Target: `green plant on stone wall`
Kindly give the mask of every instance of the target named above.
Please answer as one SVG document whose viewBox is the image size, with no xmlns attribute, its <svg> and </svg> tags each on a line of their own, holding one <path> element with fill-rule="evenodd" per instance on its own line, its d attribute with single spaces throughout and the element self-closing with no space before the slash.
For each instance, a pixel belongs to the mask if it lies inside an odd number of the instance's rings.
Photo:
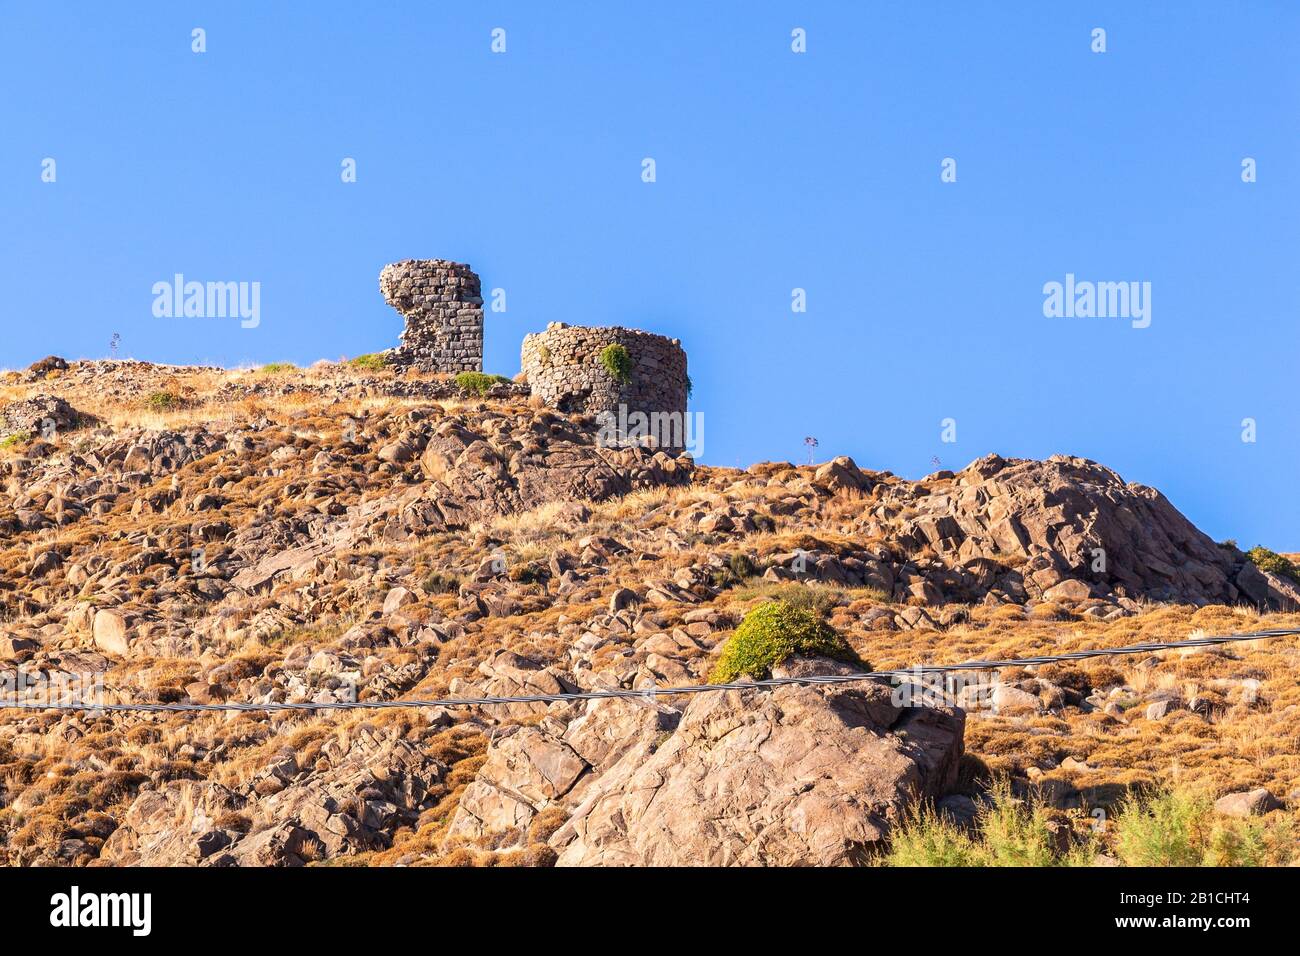
<svg viewBox="0 0 1300 956">
<path fill-rule="evenodd" d="M 627 349 L 621 344 L 609 344 L 599 354 L 599 360 L 602 365 L 615 381 L 622 385 L 630 384 L 633 363 L 631 356 Z"/>
</svg>

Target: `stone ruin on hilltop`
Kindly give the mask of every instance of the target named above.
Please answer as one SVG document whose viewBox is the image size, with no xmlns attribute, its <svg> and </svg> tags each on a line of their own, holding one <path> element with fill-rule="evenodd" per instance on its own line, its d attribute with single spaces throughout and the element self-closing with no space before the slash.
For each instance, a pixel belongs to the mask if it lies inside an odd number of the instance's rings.
<svg viewBox="0 0 1300 956">
<path fill-rule="evenodd" d="M 548 324 L 545 331 L 525 336 L 521 350 L 521 366 L 533 395 L 561 411 L 625 421 L 636 415 L 685 417 L 689 386 L 686 355 L 679 340 L 643 331 L 618 327 L 580 327 L 558 322 Z M 480 279 L 468 265 L 444 260 L 407 260 L 385 266 L 380 275 L 380 291 L 405 320 L 400 346 L 385 353 L 392 364 L 441 374 L 483 370 L 483 317 Z"/>
<path fill-rule="evenodd" d="M 549 324 L 544 332 L 524 336 L 521 351 L 521 366 L 535 395 L 562 411 L 597 415 L 606 412 L 617 414 L 621 405 L 629 412 L 685 412 L 688 387 L 685 353 L 679 341 L 643 331 L 616 327 L 577 327 L 558 322 Z M 627 371 L 621 378 L 609 369 L 605 357 L 610 346 L 624 349 L 628 358 Z"/>
<path fill-rule="evenodd" d="M 403 344 L 387 353 L 390 362 L 436 372 L 482 371 L 483 321 L 480 279 L 467 265 L 444 260 L 408 260 L 386 265 L 380 273 L 380 290 L 387 302 L 404 317 L 405 327 L 400 337 Z"/>
</svg>

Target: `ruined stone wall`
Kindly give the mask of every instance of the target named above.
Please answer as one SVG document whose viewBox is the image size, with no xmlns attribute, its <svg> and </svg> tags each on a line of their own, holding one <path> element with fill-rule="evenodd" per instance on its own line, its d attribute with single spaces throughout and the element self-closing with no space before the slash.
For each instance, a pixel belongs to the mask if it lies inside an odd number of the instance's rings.
<svg viewBox="0 0 1300 956">
<path fill-rule="evenodd" d="M 388 303 L 402 315 L 406 323 L 399 347 L 386 353 L 391 363 L 436 372 L 482 371 L 483 319 L 480 280 L 468 265 L 444 260 L 408 260 L 386 265 L 380 273 L 380 290 Z"/>
<path fill-rule="evenodd" d="M 521 366 L 534 396 L 563 411 L 596 415 L 606 411 L 618 416 L 621 404 L 628 412 L 685 414 L 687 403 L 687 358 L 680 341 L 637 330 L 615 327 L 579 327 L 551 322 L 545 331 L 524 337 L 521 352 Z M 624 346 L 633 361 L 628 382 L 620 383 L 602 364 L 599 353 L 612 343 Z"/>
</svg>

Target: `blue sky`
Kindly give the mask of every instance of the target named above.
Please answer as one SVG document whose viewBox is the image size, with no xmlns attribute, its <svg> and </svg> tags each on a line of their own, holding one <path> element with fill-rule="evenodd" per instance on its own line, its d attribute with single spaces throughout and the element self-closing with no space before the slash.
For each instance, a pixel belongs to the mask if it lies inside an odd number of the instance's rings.
<svg viewBox="0 0 1300 956">
<path fill-rule="evenodd" d="M 349 356 L 394 345 L 402 323 L 376 290 L 380 267 L 403 257 L 443 257 L 471 263 L 487 288 L 505 288 L 508 312 L 486 314 L 486 370 L 514 375 L 522 336 L 551 322 L 629 325 L 680 337 L 687 349 L 709 464 L 805 458 L 804 436 L 817 436 L 819 458 L 849 453 L 862 465 L 914 477 L 995 451 L 1010 456 L 1085 455 L 1162 491 L 1210 535 L 1300 551 L 1300 430 L 1295 383 L 1300 194 L 1300 5 L 1286 2 L 1222 3 L 420 3 L 279 5 L 243 3 L 25 4 L 0 2 L 0 209 L 5 320 L 0 366 L 21 367 L 46 354 L 100 358 L 117 332 L 122 355 L 154 361 L 232 364 Z M 151 287 L 178 272 L 197 280 L 261 282 L 261 325 L 244 330 L 235 319 L 155 319 Z M 1072 273 L 1082 280 L 1151 282 L 1151 327 L 1113 318 L 1044 318 L 1042 285 Z M 1258 182 L 1241 182 L 1242 158 L 1257 160 Z M 357 160 L 357 183 L 340 182 L 343 158 Z M 207 53 L 191 52 L 192 28 L 206 29 Z M 940 182 L 943 158 L 957 160 L 957 182 Z M 807 53 L 791 52 L 793 28 L 807 30 Z M 494 27 L 506 29 L 506 53 L 489 50 Z M 806 289 L 807 312 L 791 312 L 793 288 Z M 1093 28 L 1106 29 L 1106 53 L 1091 52 Z M 56 159 L 57 182 L 40 181 L 44 158 Z M 1242 419 L 1256 419 L 1257 441 L 1242 442 Z M 641 181 L 643 158 L 655 159 L 657 182 Z M 956 419 L 956 442 L 941 441 L 943 419 Z"/>
</svg>

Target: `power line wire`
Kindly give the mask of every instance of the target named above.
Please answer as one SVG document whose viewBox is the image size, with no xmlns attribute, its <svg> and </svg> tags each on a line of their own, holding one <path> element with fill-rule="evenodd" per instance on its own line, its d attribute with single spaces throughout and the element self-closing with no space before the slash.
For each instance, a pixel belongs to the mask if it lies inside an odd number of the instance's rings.
<svg viewBox="0 0 1300 956">
<path fill-rule="evenodd" d="M 1139 654 L 1277 638 L 1300 634 L 1300 627 L 1198 638 L 1175 642 L 1147 643 L 1108 649 L 1092 649 L 1045 656 L 970 661 L 945 665 L 917 665 L 911 668 L 835 675 L 817 675 L 662 688 L 652 687 L 637 689 L 614 688 L 554 694 L 427 699 L 304 702 L 142 703 L 88 704 L 80 702 L 52 703 L 13 703 L 0 701 L 0 709 L 106 712 L 176 713 L 181 712 L 263 712 L 306 711 L 484 706 L 607 699 L 649 699 L 730 690 L 743 690 L 798 685 L 834 684 L 886 678 L 901 678 L 969 670 L 987 670 L 1004 667 L 1035 665 L 1100 657 Z"/>
</svg>

